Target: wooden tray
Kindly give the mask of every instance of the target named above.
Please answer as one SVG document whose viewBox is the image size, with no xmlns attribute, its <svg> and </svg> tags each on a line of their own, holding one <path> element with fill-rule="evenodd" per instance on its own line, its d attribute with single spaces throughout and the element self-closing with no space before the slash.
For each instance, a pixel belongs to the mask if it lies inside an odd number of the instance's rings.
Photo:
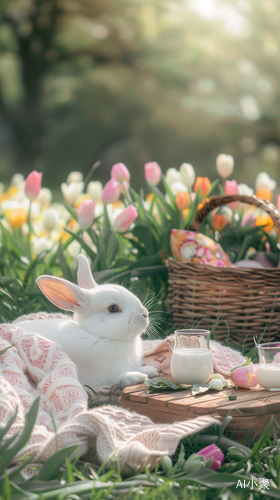
<svg viewBox="0 0 280 500">
<path fill-rule="evenodd" d="M 175 392 L 156 393 L 148 394 L 146 384 L 142 384 L 125 388 L 118 400 L 118 405 L 124 408 L 135 411 L 149 417 L 156 423 L 170 423 L 195 418 L 203 414 L 210 414 L 221 420 L 229 414 L 233 417 L 226 429 L 227 433 L 237 440 L 244 440 L 245 436 L 258 438 L 273 414 L 280 423 L 280 391 L 273 392 L 265 390 L 259 387 L 251 389 L 237 389 L 231 388 L 218 392 L 212 392 L 195 396 L 192 395 L 190 390 Z M 237 396 L 236 400 L 231 401 L 227 398 L 231 395 Z"/>
</svg>

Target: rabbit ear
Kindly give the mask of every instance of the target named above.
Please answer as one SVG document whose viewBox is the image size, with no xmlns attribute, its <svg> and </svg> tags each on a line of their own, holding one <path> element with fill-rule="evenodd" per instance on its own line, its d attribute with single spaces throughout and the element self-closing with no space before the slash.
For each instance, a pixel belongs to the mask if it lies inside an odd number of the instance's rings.
<svg viewBox="0 0 280 500">
<path fill-rule="evenodd" d="M 82 288 L 86 289 L 90 289 L 94 288 L 98 286 L 92 276 L 88 259 L 82 254 L 81 253 L 78 257 L 78 268 L 77 275 L 78 285 Z"/>
<path fill-rule="evenodd" d="M 87 306 L 86 293 L 80 288 L 78 286 L 63 279 L 51 276 L 45 275 L 38 277 L 36 281 L 39 287 L 46 297 L 54 304 L 58 307 L 65 310 L 75 312 L 79 312 Z"/>
</svg>

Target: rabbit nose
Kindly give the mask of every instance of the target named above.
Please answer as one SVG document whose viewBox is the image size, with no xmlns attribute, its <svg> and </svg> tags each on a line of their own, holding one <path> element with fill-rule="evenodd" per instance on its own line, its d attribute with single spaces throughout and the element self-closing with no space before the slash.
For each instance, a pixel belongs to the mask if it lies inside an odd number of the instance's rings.
<svg viewBox="0 0 280 500">
<path fill-rule="evenodd" d="M 144 314 L 142 315 L 146 318 L 149 316 Z"/>
</svg>

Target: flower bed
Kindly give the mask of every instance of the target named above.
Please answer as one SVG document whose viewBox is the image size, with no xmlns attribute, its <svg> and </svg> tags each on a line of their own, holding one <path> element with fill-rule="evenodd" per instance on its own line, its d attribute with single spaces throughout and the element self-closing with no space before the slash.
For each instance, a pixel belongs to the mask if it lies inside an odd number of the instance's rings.
<svg viewBox="0 0 280 500">
<path fill-rule="evenodd" d="M 22 313 L 33 312 L 44 306 L 47 311 L 51 306 L 40 297 L 34 284 L 35 278 L 42 273 L 61 275 L 74 282 L 78 255 L 82 250 L 90 259 L 94 277 L 100 283 L 104 281 L 117 281 L 126 286 L 133 284 L 142 301 L 149 292 L 157 297 L 155 308 L 163 310 L 167 292 L 167 273 L 164 261 L 171 255 L 170 236 L 172 229 L 190 229 L 197 211 L 212 194 L 254 194 L 253 188 L 225 179 L 233 173 L 233 157 L 221 154 L 217 159 L 217 170 L 221 178 L 211 183 L 207 177 L 196 177 L 192 165 L 184 163 L 179 170 L 168 168 L 165 177 L 156 161 L 145 164 L 145 177 L 149 192 L 145 195 L 142 189 L 139 194 L 130 187 L 130 173 L 124 164 L 113 165 L 111 178 L 104 187 L 99 181 L 90 181 L 86 185 L 80 172 L 70 172 L 66 183 L 61 184 L 62 198 L 60 202 L 52 202 L 52 194 L 50 190 L 41 186 L 42 173 L 32 172 L 25 181 L 21 174 L 14 175 L 8 188 L 1 186 L 0 201 L 0 223 L 3 258 L 0 269 L 2 283 L 8 293 L 5 297 L 2 321 L 12 319 Z M 214 210 L 203 223 L 199 231 L 219 243 L 232 262 L 248 259 L 261 260 L 265 265 L 272 266 L 277 264 L 279 257 L 278 236 L 270 216 L 252 206 L 235 203 Z M 260 173 L 256 180 L 256 196 L 272 200 L 276 183 L 265 173 Z M 28 299 L 29 308 L 15 299 L 15 291 Z M 280 201 L 279 196 L 276 204 L 279 209 Z M 202 262 L 207 263 L 207 254 Z"/>
</svg>

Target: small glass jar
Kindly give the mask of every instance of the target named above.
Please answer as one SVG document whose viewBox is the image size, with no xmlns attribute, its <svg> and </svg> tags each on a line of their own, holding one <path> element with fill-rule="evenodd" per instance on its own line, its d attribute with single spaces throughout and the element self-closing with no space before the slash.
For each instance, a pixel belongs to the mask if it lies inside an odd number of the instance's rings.
<svg viewBox="0 0 280 500">
<path fill-rule="evenodd" d="M 172 377 L 177 383 L 182 384 L 192 385 L 196 383 L 207 383 L 213 373 L 213 360 L 210 348 L 210 331 L 206 330 L 193 329 L 175 330 L 175 337 L 174 346 L 173 349 L 169 341 L 167 341 L 169 348 L 172 352 L 170 367 Z"/>
<path fill-rule="evenodd" d="M 257 381 L 259 385 L 265 389 L 272 391 L 280 391 L 280 342 L 271 342 L 269 343 L 258 344 L 258 348 L 260 363 L 257 374 Z"/>
</svg>

